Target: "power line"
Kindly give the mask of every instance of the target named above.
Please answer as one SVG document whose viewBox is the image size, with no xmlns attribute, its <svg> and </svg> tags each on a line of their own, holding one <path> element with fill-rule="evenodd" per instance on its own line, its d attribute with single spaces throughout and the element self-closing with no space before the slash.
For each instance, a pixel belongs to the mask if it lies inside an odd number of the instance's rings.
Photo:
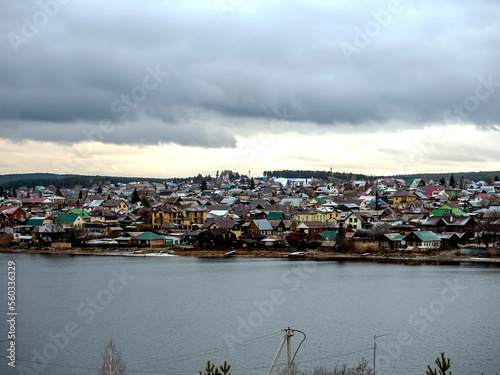
<svg viewBox="0 0 500 375">
<path fill-rule="evenodd" d="M 16 358 L 18 359 L 15 360 L 24 362 L 42 364 L 46 366 L 60 367 L 76 369 L 90 370 L 95 371 L 101 370 L 101 368 L 90 367 L 84 366 L 64 365 L 38 361 L 27 360 Z M 171 375 L 173 374 L 177 374 L 181 375 L 188 374 L 187 372 L 172 373 L 171 371 L 167 372 L 163 371 L 151 371 L 131 370 L 127 369 L 126 371 L 132 373 L 138 373 L 161 374 L 167 374 Z"/>
<path fill-rule="evenodd" d="M 296 331 L 301 333 L 305 336 L 304 337 L 303 339 L 298 346 L 291 362 L 291 364 L 293 364 L 295 357 L 299 350 L 302 344 L 306 339 L 306 334 L 303 332 L 299 330 L 293 330 L 292 328 L 292 331 Z"/>
<path fill-rule="evenodd" d="M 148 367 L 164 363 L 164 366 L 171 367 L 171 364 L 175 364 L 183 361 L 187 361 L 191 359 L 202 357 L 222 351 L 229 350 L 229 347 L 225 346 L 225 347 L 214 348 L 196 352 L 185 354 L 179 357 L 174 360 L 165 362 L 161 360 L 158 360 L 153 363 L 148 363 Z M 275 332 L 258 337 L 255 338 L 242 343 L 233 345 L 234 348 L 237 348 L 249 345 L 253 343 L 273 336 L 282 331 Z M 136 364 L 136 366 L 146 362 L 144 361 Z M 129 372 L 132 370 L 128 370 Z"/>
<path fill-rule="evenodd" d="M 372 351 L 373 349 L 373 347 L 370 348 L 346 353 L 330 356 L 325 357 L 321 358 L 317 358 L 303 361 L 299 362 L 298 364 L 306 363 L 309 362 L 335 358 L 345 356 L 359 353 L 367 351 Z"/>
</svg>

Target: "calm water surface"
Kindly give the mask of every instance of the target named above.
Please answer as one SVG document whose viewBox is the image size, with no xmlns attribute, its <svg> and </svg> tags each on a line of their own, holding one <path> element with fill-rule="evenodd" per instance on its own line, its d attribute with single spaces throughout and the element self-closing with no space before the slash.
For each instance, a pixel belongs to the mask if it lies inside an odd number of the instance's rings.
<svg viewBox="0 0 500 375">
<path fill-rule="evenodd" d="M 303 370 L 319 365 L 332 367 L 345 362 L 353 366 L 364 356 L 373 367 L 373 335 L 387 335 L 377 339 L 377 374 L 423 374 L 427 366 L 443 351 L 451 358 L 453 375 L 488 374 L 500 373 L 500 268 L 484 265 L 426 266 L 368 263 L 306 262 L 282 260 L 242 259 L 217 260 L 177 257 L 151 258 L 60 256 L 2 253 L 0 257 L 2 285 L 6 285 L 7 260 L 15 261 L 17 269 L 17 320 L 16 324 L 17 366 L 15 370 L 9 368 L 4 354 L 0 368 L 0 374 L 95 374 L 102 363 L 102 355 L 109 340 L 113 339 L 127 366 L 127 374 L 198 374 L 208 359 L 220 364 L 227 360 L 232 366 L 232 374 L 266 374 L 283 336 L 282 329 L 289 327 L 306 332 L 307 336 L 294 360 Z M 4 318 L 8 312 L 6 287 L 0 297 Z M 296 350 L 303 336 L 298 331 L 292 339 L 292 350 Z M 5 322 L 0 341 L 6 339 L 7 326 Z M 285 364 L 286 349 L 278 364 Z M 5 354 L 8 344 L 2 341 L 2 349 Z"/>
</svg>

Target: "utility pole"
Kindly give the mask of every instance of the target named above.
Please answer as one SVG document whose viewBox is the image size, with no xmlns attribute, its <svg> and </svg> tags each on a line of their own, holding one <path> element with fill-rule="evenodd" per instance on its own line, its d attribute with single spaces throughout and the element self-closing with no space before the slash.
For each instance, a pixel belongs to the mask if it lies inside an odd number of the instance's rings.
<svg viewBox="0 0 500 375">
<path fill-rule="evenodd" d="M 286 341 L 287 345 L 287 361 L 288 375 L 291 375 L 291 337 L 294 335 L 290 332 L 292 332 L 289 327 L 285 330 L 285 336 L 284 336 L 282 341 L 276 354 L 269 370 L 268 371 L 267 375 L 271 375 L 277 361 L 279 357 Z"/>
<path fill-rule="evenodd" d="M 292 368 L 291 363 L 291 336 L 290 329 L 289 326 L 286 332 L 287 346 L 287 361 L 288 375 L 291 375 Z"/>
<path fill-rule="evenodd" d="M 379 337 L 383 337 L 388 335 L 390 334 L 385 334 L 381 335 L 378 335 L 380 336 L 374 335 L 374 364 L 373 362 L 374 375 L 376 375 L 376 343 L 376 338 Z"/>
</svg>

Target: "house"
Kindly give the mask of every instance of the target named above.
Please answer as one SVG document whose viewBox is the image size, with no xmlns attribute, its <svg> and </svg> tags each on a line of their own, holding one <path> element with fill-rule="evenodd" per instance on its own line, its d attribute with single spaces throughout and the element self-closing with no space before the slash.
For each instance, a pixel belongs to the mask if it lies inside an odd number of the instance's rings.
<svg viewBox="0 0 500 375">
<path fill-rule="evenodd" d="M 10 224 L 8 220 L 8 217 L 2 212 L 0 212 L 0 228 L 4 228 L 8 225 L 6 224 Z"/>
<path fill-rule="evenodd" d="M 278 233 L 277 234 L 281 233 L 285 231 L 287 227 L 286 228 L 285 221 L 283 220 L 268 220 L 269 223 L 273 228 L 274 233 Z"/>
<path fill-rule="evenodd" d="M 335 240 L 337 233 L 336 231 L 324 231 L 320 233 L 319 233 L 317 237 L 319 239 L 322 241 L 335 241 Z"/>
<path fill-rule="evenodd" d="M 233 247 L 236 239 L 235 235 L 230 230 L 215 228 L 217 229 L 207 229 L 196 235 L 196 238 L 201 249 L 227 249 Z"/>
<path fill-rule="evenodd" d="M 474 236 L 474 232 L 476 224 L 476 220 L 472 217 L 456 216 L 452 214 L 445 214 L 442 216 L 433 216 L 428 218 L 421 224 L 424 229 L 435 232 L 435 233 L 450 232 L 467 233 L 467 238 L 471 238 Z"/>
<path fill-rule="evenodd" d="M 266 237 L 266 236 L 256 231 L 251 231 L 244 233 L 240 236 L 239 240 L 241 244 L 242 248 L 252 248 L 261 247 L 263 244 L 262 239 L 263 241 Z"/>
<path fill-rule="evenodd" d="M 165 247 L 165 238 L 162 236 L 152 232 L 144 232 L 131 238 L 130 243 L 132 246 L 151 247 Z"/>
<path fill-rule="evenodd" d="M 441 198 L 446 199 L 450 199 L 443 187 L 435 187 L 437 186 L 431 187 L 427 186 L 423 192 L 426 198 L 431 199 L 437 199 Z"/>
<path fill-rule="evenodd" d="M 284 198 L 280 201 L 280 205 L 291 205 L 296 208 L 299 207 L 305 207 L 306 205 L 306 203 L 303 198 L 293 198 L 287 197 L 289 198 Z"/>
<path fill-rule="evenodd" d="M 204 224 L 207 218 L 207 213 L 206 209 L 203 208 L 195 205 L 191 205 L 186 208 L 184 208 L 184 212 L 185 212 L 184 216 L 188 218 L 189 224 L 189 225 L 198 224 Z"/>
<path fill-rule="evenodd" d="M 443 232 L 441 233 L 436 233 L 436 234 L 441 240 L 441 249 L 445 250 L 454 249 L 458 248 L 459 244 L 464 245 L 466 244 L 467 240 L 464 234 L 465 233 L 449 232 Z"/>
<path fill-rule="evenodd" d="M 273 234 L 274 230 L 274 229 L 271 225 L 268 220 L 264 219 L 259 219 L 261 220 L 253 220 L 248 227 L 248 230 L 252 231 L 256 231 L 264 235 L 269 235 Z"/>
<path fill-rule="evenodd" d="M 128 210 L 130 209 L 130 205 L 123 199 L 108 199 L 102 203 L 102 206 L 104 210 Z"/>
<path fill-rule="evenodd" d="M 49 217 L 43 217 L 33 216 L 35 217 L 30 217 L 27 223 L 28 226 L 42 226 L 46 224 L 53 224 L 55 220 Z"/>
<path fill-rule="evenodd" d="M 180 240 L 179 236 L 177 236 L 163 235 L 163 236 L 165 239 L 165 245 L 178 245 L 180 244 Z"/>
<path fill-rule="evenodd" d="M 64 228 L 70 228 L 77 229 L 79 230 L 84 228 L 85 224 L 85 222 L 81 216 L 77 214 L 59 214 L 56 218 L 54 222 L 57 224 L 59 224 Z"/>
<path fill-rule="evenodd" d="M 396 206 L 400 206 L 405 205 L 409 202 L 416 200 L 417 197 L 413 194 L 405 190 L 401 190 L 399 191 L 398 191 L 392 195 L 393 201 L 393 205 Z"/>
<path fill-rule="evenodd" d="M 161 227 L 165 223 L 169 223 L 180 224 L 181 218 L 184 217 L 184 213 L 179 208 L 169 204 L 164 204 L 153 208 L 151 212 L 152 222 L 153 227 L 156 228 Z"/>
<path fill-rule="evenodd" d="M 367 209 L 373 210 L 377 209 L 376 208 L 378 204 L 378 210 L 382 210 L 388 207 L 388 203 L 379 198 L 378 199 L 373 199 L 369 201 L 366 204 Z"/>
<path fill-rule="evenodd" d="M 66 212 L 80 215 L 84 220 L 86 223 L 90 223 L 91 216 L 90 211 L 86 210 L 88 209 L 76 208 L 71 208 Z"/>
<path fill-rule="evenodd" d="M 350 227 L 354 229 L 371 229 L 376 221 L 374 216 L 367 212 L 352 211 L 347 213 L 343 221 L 344 227 Z"/>
<path fill-rule="evenodd" d="M 284 220 L 285 218 L 285 216 L 283 212 L 269 212 L 267 215 L 266 219 L 269 220 Z"/>
<path fill-rule="evenodd" d="M 27 208 L 40 207 L 44 207 L 54 205 L 53 201 L 49 199 L 45 198 L 27 198 L 22 200 L 22 206 Z"/>
<path fill-rule="evenodd" d="M 389 249 L 393 250 L 400 247 L 401 242 L 404 238 L 406 236 L 405 234 L 393 233 L 385 233 L 387 234 L 382 234 L 378 237 L 379 247 L 385 249 Z"/>
<path fill-rule="evenodd" d="M 101 225 L 115 226 L 119 224 L 118 220 L 120 216 L 113 210 L 104 210 L 101 206 L 91 212 L 90 225 Z"/>
<path fill-rule="evenodd" d="M 26 224 L 28 217 L 28 213 L 23 208 L 16 206 L 0 206 L 0 212 L 3 213 L 4 221 L 3 219 L 4 225 L 2 226 L 10 226 L 12 227 L 17 225 Z"/>
<path fill-rule="evenodd" d="M 325 230 L 325 224 L 321 221 L 304 221 L 299 226 L 298 224 L 297 229 L 301 231 L 305 234 L 306 237 L 310 238 L 314 238 L 319 234 Z"/>
<path fill-rule="evenodd" d="M 469 215 L 458 208 L 453 208 L 449 206 L 445 205 L 438 209 L 434 209 L 433 212 L 432 216 L 439 217 L 440 217 L 447 214 L 452 214 L 456 216 L 465 216 L 465 217 L 469 216 Z"/>
<path fill-rule="evenodd" d="M 441 238 L 434 233 L 430 231 L 417 231 L 409 234 L 404 237 L 400 242 L 403 247 L 407 245 L 407 248 L 434 249 L 439 249 L 441 245 Z"/>
<path fill-rule="evenodd" d="M 38 244 L 45 245 L 50 245 L 54 242 L 59 242 L 63 239 L 65 235 L 65 231 L 60 224 L 48 223 L 50 224 L 45 224 L 41 226 L 36 226 L 33 230 L 33 241 Z"/>
<path fill-rule="evenodd" d="M 206 220 L 202 227 L 202 230 L 213 229 L 223 229 L 231 231 L 235 236 L 235 238 L 239 238 L 241 234 L 241 227 L 233 218 L 229 217 L 217 217 L 215 218 L 210 218 Z"/>
</svg>

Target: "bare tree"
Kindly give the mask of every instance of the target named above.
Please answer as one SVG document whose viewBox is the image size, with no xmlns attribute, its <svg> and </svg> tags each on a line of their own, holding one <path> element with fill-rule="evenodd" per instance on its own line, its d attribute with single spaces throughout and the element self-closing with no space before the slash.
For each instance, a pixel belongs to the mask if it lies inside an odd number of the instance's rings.
<svg viewBox="0 0 500 375">
<path fill-rule="evenodd" d="M 102 367 L 98 374 L 99 375 L 124 375 L 126 367 L 122 360 L 121 353 L 117 351 L 112 340 L 111 339 L 108 345 L 105 350 L 105 354 L 103 356 L 103 362 Z"/>
</svg>

